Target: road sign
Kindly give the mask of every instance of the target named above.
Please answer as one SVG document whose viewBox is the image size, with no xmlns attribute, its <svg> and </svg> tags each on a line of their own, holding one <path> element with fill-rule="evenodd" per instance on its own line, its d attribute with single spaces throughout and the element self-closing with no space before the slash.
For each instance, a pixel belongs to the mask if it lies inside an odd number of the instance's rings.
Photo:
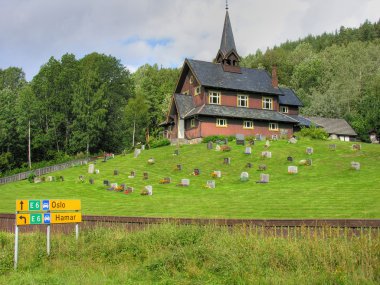
<svg viewBox="0 0 380 285">
<path fill-rule="evenodd" d="M 41 209 L 41 201 L 39 200 L 29 200 L 29 211 L 40 211 Z"/>
<path fill-rule="evenodd" d="M 16 217 L 16 224 L 20 226 L 26 225 L 30 225 L 30 214 L 17 214 Z"/>
<path fill-rule="evenodd" d="M 79 223 L 82 221 L 82 217 L 81 213 L 77 212 L 63 212 L 61 213 L 50 213 L 51 218 L 50 223 L 53 224 L 72 223 Z"/>
<path fill-rule="evenodd" d="M 51 218 L 50 213 L 44 213 L 44 218 L 43 223 L 46 224 L 50 224 Z"/>
<path fill-rule="evenodd" d="M 79 200 L 50 200 L 50 210 L 53 211 L 74 211 L 81 210 L 81 201 Z"/>
<path fill-rule="evenodd" d="M 42 210 L 44 211 L 48 211 L 50 207 L 50 203 L 49 200 L 43 200 L 42 203 Z"/>
<path fill-rule="evenodd" d="M 28 211 L 29 209 L 29 200 L 16 200 L 16 211 Z"/>
</svg>

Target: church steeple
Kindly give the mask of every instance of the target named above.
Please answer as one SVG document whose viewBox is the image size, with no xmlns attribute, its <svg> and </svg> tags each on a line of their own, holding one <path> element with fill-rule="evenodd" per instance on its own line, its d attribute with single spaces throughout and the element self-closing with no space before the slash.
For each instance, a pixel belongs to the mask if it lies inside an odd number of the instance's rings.
<svg viewBox="0 0 380 285">
<path fill-rule="evenodd" d="M 228 11 L 228 3 L 226 0 L 226 11 L 224 25 L 223 32 L 221 40 L 220 48 L 215 59 L 217 63 L 222 63 L 223 65 L 238 66 L 239 66 L 240 57 L 239 56 L 236 49 L 233 33 Z"/>
</svg>

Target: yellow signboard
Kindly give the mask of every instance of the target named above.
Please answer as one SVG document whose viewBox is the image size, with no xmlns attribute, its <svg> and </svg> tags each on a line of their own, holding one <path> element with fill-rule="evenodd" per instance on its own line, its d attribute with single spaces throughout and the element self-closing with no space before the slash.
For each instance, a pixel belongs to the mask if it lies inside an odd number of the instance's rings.
<svg viewBox="0 0 380 285">
<path fill-rule="evenodd" d="M 69 213 L 71 212 L 64 212 L 60 213 L 50 213 L 50 223 L 53 224 L 72 223 L 79 223 L 82 221 L 82 217 L 81 213 L 75 212 Z"/>
<path fill-rule="evenodd" d="M 16 200 L 16 211 L 28 211 L 29 209 L 28 205 L 29 201 L 30 200 Z"/>
<path fill-rule="evenodd" d="M 50 202 L 50 211 L 76 211 L 81 210 L 81 201 L 79 200 L 49 200 Z"/>
<path fill-rule="evenodd" d="M 19 226 L 26 225 L 30 225 L 30 214 L 17 214 L 16 217 L 16 224 Z"/>
</svg>

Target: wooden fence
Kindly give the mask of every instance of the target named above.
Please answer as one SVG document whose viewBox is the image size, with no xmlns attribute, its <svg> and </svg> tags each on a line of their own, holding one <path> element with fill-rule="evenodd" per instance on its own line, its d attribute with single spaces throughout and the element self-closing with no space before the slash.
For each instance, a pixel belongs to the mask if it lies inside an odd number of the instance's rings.
<svg viewBox="0 0 380 285">
<path fill-rule="evenodd" d="M 87 164 L 89 161 L 93 161 L 97 158 L 87 158 L 85 159 L 80 159 L 67 162 L 55 165 L 37 169 L 28 171 L 26 172 L 19 173 L 11 176 L 0 178 L 0 185 L 3 184 L 14 182 L 27 179 L 30 174 L 33 173 L 37 176 L 39 176 L 43 175 L 57 171 L 63 170 L 67 168 L 79 165 Z"/>
<path fill-rule="evenodd" d="M 116 225 L 125 227 L 128 230 L 140 230 L 153 225 L 169 223 L 179 225 L 200 225 L 225 226 L 230 228 L 242 226 L 251 227 L 260 227 L 272 231 L 276 231 L 280 232 L 303 228 L 315 229 L 328 227 L 333 228 L 349 229 L 353 231 L 372 228 L 378 233 L 380 232 L 380 219 L 299 219 L 295 220 L 285 219 L 272 219 L 268 220 L 260 219 L 206 219 L 184 218 L 160 218 L 138 217 L 99 216 L 94 216 L 82 215 L 82 221 L 81 228 L 92 228 L 98 226 L 110 227 Z M 14 232 L 15 224 L 15 214 L 0 214 L 0 231 Z M 61 225 L 57 224 L 52 226 L 52 232 L 72 232 L 74 228 L 72 224 Z M 19 227 L 21 232 L 42 231 L 46 230 L 46 225 L 34 225 L 32 226 L 25 226 Z"/>
</svg>

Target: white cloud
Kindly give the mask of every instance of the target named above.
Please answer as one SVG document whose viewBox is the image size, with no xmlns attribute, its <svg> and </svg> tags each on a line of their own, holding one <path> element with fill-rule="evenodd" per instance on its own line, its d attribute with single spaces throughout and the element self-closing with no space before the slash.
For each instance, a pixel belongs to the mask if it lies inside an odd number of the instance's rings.
<svg viewBox="0 0 380 285">
<path fill-rule="evenodd" d="M 30 80 L 38 71 L 40 66 L 48 61 L 50 56 L 60 57 L 67 52 L 73 53 L 79 58 L 94 51 L 112 55 L 120 59 L 124 65 L 133 70 L 145 63 L 158 63 L 164 66 L 181 66 L 185 57 L 207 60 L 213 60 L 219 47 L 225 13 L 223 0 L 159 0 L 107 0 L 0 0 L 0 68 L 11 66 L 22 67 Z M 290 39 L 297 39 L 308 34 L 319 34 L 325 31 L 331 32 L 342 26 L 357 26 L 367 18 L 373 21 L 378 20 L 379 0 L 285 0 L 281 1 L 271 0 L 230 0 L 230 16 L 238 52 L 243 56 Z M 136 39 L 129 44 L 124 43 L 132 38 Z M 152 39 L 158 42 L 152 44 Z M 164 40 L 162 45 L 159 40 Z"/>
</svg>

